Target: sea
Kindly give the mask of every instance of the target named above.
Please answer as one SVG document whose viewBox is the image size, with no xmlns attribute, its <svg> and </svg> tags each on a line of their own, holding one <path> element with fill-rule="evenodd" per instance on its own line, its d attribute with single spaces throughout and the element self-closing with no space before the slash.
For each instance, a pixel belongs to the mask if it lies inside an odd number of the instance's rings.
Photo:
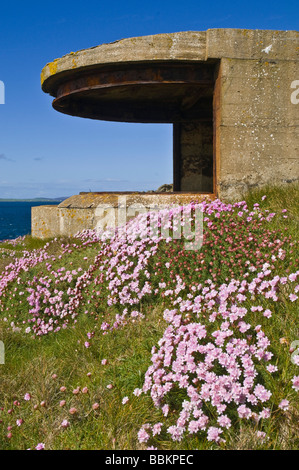
<svg viewBox="0 0 299 470">
<path fill-rule="evenodd" d="M 19 201 L 14 201 L 10 202 L 6 201 L 0 201 L 0 241 L 14 239 L 21 236 L 27 235 L 31 233 L 31 206 L 50 205 L 58 205 L 60 201 L 41 202 Z"/>
</svg>

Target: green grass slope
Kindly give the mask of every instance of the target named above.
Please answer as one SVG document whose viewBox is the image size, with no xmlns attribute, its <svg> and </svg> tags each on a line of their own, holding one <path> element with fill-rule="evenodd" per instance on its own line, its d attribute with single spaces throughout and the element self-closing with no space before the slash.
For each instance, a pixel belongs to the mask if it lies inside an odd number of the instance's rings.
<svg viewBox="0 0 299 470">
<path fill-rule="evenodd" d="M 5 350 L 5 363 L 0 365 L 0 449 L 142 449 L 298 449 L 299 439 L 298 361 L 295 354 L 299 345 L 298 279 L 299 185 L 290 185 L 283 188 L 271 187 L 248 195 L 245 204 L 235 206 L 219 205 L 204 214 L 203 228 L 204 240 L 200 250 L 186 250 L 182 239 L 162 240 L 100 241 L 90 233 L 80 237 L 40 241 L 30 237 L 0 244 L 0 339 Z M 239 383 L 245 388 L 246 376 L 248 381 L 253 370 L 252 394 L 243 390 L 224 398 L 231 390 L 226 382 L 219 399 L 220 379 L 226 380 L 228 375 L 237 389 Z M 231 368 L 220 361 L 228 361 L 228 352 L 232 346 L 243 348 Z M 235 321 L 231 315 L 235 308 L 247 313 Z M 228 302 L 219 314 L 224 292 Z M 238 380 L 229 375 L 232 368 L 239 373 Z M 204 363 L 208 371 L 204 378 L 200 369 Z M 199 425 L 198 419 L 204 416 L 208 423 Z M 217 359 L 209 363 L 211 350 Z M 205 330 L 205 336 L 200 338 L 200 328 Z M 232 288 L 238 286 L 238 297 Z"/>
</svg>

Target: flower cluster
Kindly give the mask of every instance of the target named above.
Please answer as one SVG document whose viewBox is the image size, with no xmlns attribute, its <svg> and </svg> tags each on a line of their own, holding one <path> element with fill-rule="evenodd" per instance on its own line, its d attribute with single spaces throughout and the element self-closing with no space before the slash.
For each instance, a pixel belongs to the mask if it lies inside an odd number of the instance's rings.
<svg viewBox="0 0 299 470">
<path fill-rule="evenodd" d="M 265 364 L 269 363 L 266 369 L 269 374 L 276 372 L 278 368 L 271 363 L 273 354 L 270 349 L 270 342 L 257 320 L 271 317 L 269 309 L 265 310 L 261 305 L 248 307 L 248 300 L 255 298 L 273 299 L 273 312 L 282 285 L 292 285 L 299 277 L 299 271 L 291 274 L 287 277 L 271 276 L 272 272 L 269 264 L 265 263 L 263 268 L 250 283 L 246 279 L 234 280 L 217 288 L 212 282 L 207 282 L 205 286 L 199 285 L 193 297 L 189 296 L 188 307 L 188 316 L 185 315 L 186 307 L 184 302 L 178 301 L 175 310 L 164 310 L 164 319 L 169 324 L 158 344 L 158 348 L 152 349 L 152 364 L 147 370 L 142 391 L 150 394 L 155 406 L 161 409 L 164 416 L 169 415 L 172 392 L 181 389 L 185 391 L 185 397 L 176 422 L 166 429 L 174 441 L 180 441 L 184 435 L 200 432 L 206 432 L 207 439 L 218 443 L 223 441 L 223 435 L 236 419 L 252 419 L 256 421 L 270 417 L 269 399 L 273 393 L 263 385 Z M 139 431 L 139 442 L 146 442 L 150 437 L 150 431 L 155 435 L 155 425 L 147 424 Z M 292 381 L 294 390 L 298 390 L 298 377 L 295 376 Z M 298 283 L 292 290 L 298 291 Z M 203 311 L 206 315 L 203 322 Z"/>
</svg>

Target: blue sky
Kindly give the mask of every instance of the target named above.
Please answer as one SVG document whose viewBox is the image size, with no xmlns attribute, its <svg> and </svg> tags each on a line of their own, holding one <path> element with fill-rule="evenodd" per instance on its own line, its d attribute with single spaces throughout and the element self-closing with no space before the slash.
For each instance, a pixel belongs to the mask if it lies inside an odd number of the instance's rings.
<svg viewBox="0 0 299 470">
<path fill-rule="evenodd" d="M 128 37 L 183 31 L 204 31 L 209 28 L 232 28 L 298 30 L 299 16 L 298 0 L 280 1 L 273 0 L 244 2 L 234 1 L 173 0 L 144 2 L 140 1 L 62 1 L 40 2 L 24 1 L 0 2 L 0 79 L 5 85 L 5 104 L 0 104 L 0 198 L 19 198 L 68 196 L 84 191 L 142 190 L 155 189 L 163 183 L 172 182 L 172 125 L 114 123 L 85 119 L 63 115 L 53 110 L 51 104 L 52 98 L 40 90 L 40 72 L 45 64 L 67 53 Z"/>
</svg>

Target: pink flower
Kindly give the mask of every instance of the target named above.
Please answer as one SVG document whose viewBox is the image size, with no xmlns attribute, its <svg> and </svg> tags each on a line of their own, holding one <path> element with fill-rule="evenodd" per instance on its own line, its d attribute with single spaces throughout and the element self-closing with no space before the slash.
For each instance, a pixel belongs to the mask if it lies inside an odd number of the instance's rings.
<svg viewBox="0 0 299 470">
<path fill-rule="evenodd" d="M 94 403 L 92 406 L 93 411 L 94 410 L 97 410 L 98 409 L 100 405 L 98 403 Z"/>
<path fill-rule="evenodd" d="M 278 407 L 283 410 L 288 410 L 289 405 L 289 401 L 285 399 L 284 399 L 279 403 Z"/>
<path fill-rule="evenodd" d="M 211 426 L 210 428 L 209 426 L 207 433 L 207 437 L 208 441 L 212 441 L 219 442 L 220 440 L 220 434 L 223 432 L 221 428 L 219 428 Z"/>
<path fill-rule="evenodd" d="M 268 400 L 272 394 L 271 392 L 266 389 L 263 385 L 259 384 L 255 387 L 254 392 L 255 396 L 261 401 L 264 402 Z"/>
<path fill-rule="evenodd" d="M 293 302 L 297 300 L 298 298 L 298 296 L 294 294 L 290 294 L 289 297 L 289 299 Z"/>
<path fill-rule="evenodd" d="M 139 430 L 138 435 L 138 439 L 140 443 L 144 442 L 148 442 L 147 441 L 149 438 L 150 437 L 148 433 L 147 433 L 143 427 Z"/>
<path fill-rule="evenodd" d="M 270 310 L 268 309 L 266 309 L 263 314 L 264 317 L 269 318 L 273 315 L 272 314 Z"/>
<path fill-rule="evenodd" d="M 37 450 L 44 450 L 45 448 L 45 444 L 41 443 L 40 443 L 34 448 Z"/>
<path fill-rule="evenodd" d="M 70 426 L 70 424 L 66 419 L 62 421 L 61 426 L 61 427 L 66 428 Z"/>
<path fill-rule="evenodd" d="M 26 393 L 24 397 L 25 402 L 26 401 L 30 401 L 31 397 L 30 393 Z"/>
<path fill-rule="evenodd" d="M 259 414 L 258 416 L 259 418 L 268 419 L 270 416 L 271 415 L 270 410 L 269 408 L 264 408 Z"/>
<path fill-rule="evenodd" d="M 294 376 L 292 380 L 292 389 L 293 387 L 295 391 L 299 391 L 299 376 Z"/>
<path fill-rule="evenodd" d="M 252 413 L 252 412 L 249 408 L 244 405 L 242 405 L 238 407 L 237 410 L 240 418 L 244 418 L 249 419 L 251 417 Z"/>
<path fill-rule="evenodd" d="M 129 400 L 129 399 L 127 396 L 122 399 L 122 404 L 126 404 Z"/>
<path fill-rule="evenodd" d="M 157 423 L 153 426 L 152 433 L 153 431 L 153 436 L 157 434 L 160 434 L 161 433 L 161 429 L 163 424 L 160 422 L 158 423 Z"/>
<path fill-rule="evenodd" d="M 231 427 L 231 420 L 225 415 L 221 415 L 217 420 L 217 421 L 221 427 L 223 427 L 227 428 Z"/>
<path fill-rule="evenodd" d="M 256 433 L 258 439 L 261 439 L 259 440 L 264 441 L 266 438 L 267 437 L 265 432 L 261 431 L 257 431 L 257 435 Z"/>
</svg>

